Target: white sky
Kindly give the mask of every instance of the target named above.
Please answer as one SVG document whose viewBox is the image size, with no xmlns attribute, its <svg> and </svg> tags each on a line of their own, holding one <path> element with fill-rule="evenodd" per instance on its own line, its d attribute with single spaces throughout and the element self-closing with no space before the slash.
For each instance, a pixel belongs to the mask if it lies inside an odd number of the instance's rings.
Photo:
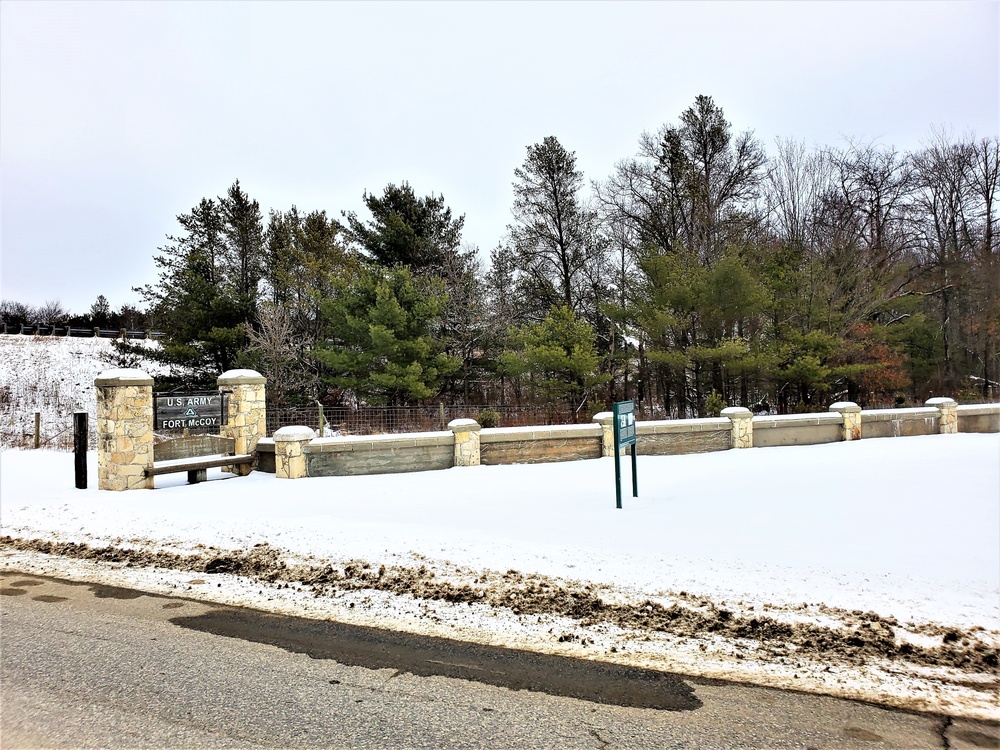
<svg viewBox="0 0 1000 750">
<path fill-rule="evenodd" d="M 466 214 L 464 239 L 486 252 L 496 245 L 510 220 L 511 182 L 528 146 L 552 134 L 574 152 L 587 179 L 605 179 L 617 161 L 634 153 L 640 133 L 674 121 L 699 93 L 713 96 L 737 130 L 752 129 L 769 147 L 778 135 L 831 146 L 852 135 L 912 150 L 928 139 L 933 125 L 989 137 L 998 135 L 998 2 L 499 2 L 303 2 L 53 2 L 2 0 L 0 4 L 0 183 L 2 210 L 0 297 L 36 304 L 52 298 L 81 313 L 102 293 L 116 307 L 136 300 L 129 287 L 155 281 L 152 255 L 176 226 L 175 217 L 206 197 L 221 195 L 236 178 L 265 211 L 271 208 L 363 212 L 362 194 L 408 179 L 418 194 L 442 193 L 455 214 Z"/>
</svg>

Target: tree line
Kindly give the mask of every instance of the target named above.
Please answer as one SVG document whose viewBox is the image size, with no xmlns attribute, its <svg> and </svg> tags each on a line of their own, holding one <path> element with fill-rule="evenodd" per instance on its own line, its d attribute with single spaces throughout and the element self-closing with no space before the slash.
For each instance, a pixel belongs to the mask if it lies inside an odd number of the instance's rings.
<svg viewBox="0 0 1000 750">
<path fill-rule="evenodd" d="M 86 313 L 75 314 L 65 308 L 59 300 L 48 300 L 37 306 L 14 300 L 0 300 L 0 324 L 12 326 L 40 326 L 49 328 L 58 327 L 145 330 L 149 328 L 149 318 L 146 312 L 133 305 L 125 304 L 115 310 L 104 295 L 99 295 Z"/>
<path fill-rule="evenodd" d="M 222 197 L 205 198 L 177 218 L 178 229 L 156 253 L 158 280 L 140 289 L 152 325 L 168 334 L 158 355 L 191 382 L 212 382 L 219 372 L 238 366 L 255 368 L 269 378 L 269 399 L 274 406 L 360 403 L 402 405 L 433 399 L 474 404 L 547 403 L 587 416 L 615 400 L 634 398 L 647 414 L 678 417 L 713 414 L 727 404 L 789 412 L 818 410 L 841 398 L 868 405 L 921 400 L 935 393 L 988 400 L 997 394 L 1000 275 L 995 203 L 1000 165 L 997 139 L 931 133 L 927 145 L 911 153 L 876 143 L 849 141 L 839 147 L 809 147 L 793 140 L 778 140 L 770 154 L 751 131 L 737 132 L 711 97 L 699 96 L 676 120 L 639 137 L 637 153 L 620 161 L 608 177 L 587 182 L 572 153 L 554 136 L 528 146 L 523 163 L 513 170 L 512 221 L 484 264 L 476 247 L 463 243 L 464 216 L 454 214 L 442 195 L 420 195 L 405 181 L 361 197 L 368 214 L 263 210 L 236 181 Z"/>
</svg>

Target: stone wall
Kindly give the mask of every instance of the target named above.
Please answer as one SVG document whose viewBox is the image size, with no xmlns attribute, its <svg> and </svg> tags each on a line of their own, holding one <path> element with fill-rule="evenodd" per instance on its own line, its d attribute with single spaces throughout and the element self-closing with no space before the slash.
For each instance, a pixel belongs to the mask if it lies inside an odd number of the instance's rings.
<svg viewBox="0 0 1000 750">
<path fill-rule="evenodd" d="M 592 424 L 559 426 L 480 429 L 474 420 L 453 420 L 450 431 L 315 439 L 307 428 L 282 428 L 272 439 L 261 439 L 257 444 L 258 469 L 290 478 L 301 476 L 333 476 L 429 470 L 465 466 L 581 460 L 614 453 L 609 412 L 596 415 Z M 843 401 L 832 405 L 829 413 L 754 417 L 744 408 L 725 409 L 721 418 L 637 422 L 637 453 L 641 455 L 669 455 L 755 447 L 806 445 L 876 437 L 941 434 L 957 431 L 1000 432 L 1000 405 L 957 407 L 952 399 L 933 399 L 923 408 L 863 411 L 855 404 Z M 284 468 L 283 458 L 296 459 L 295 467 Z"/>
<path fill-rule="evenodd" d="M 308 476 L 334 476 L 421 471 L 448 468 L 454 466 L 454 449 L 455 437 L 453 431 L 417 433 L 358 437 L 320 438 L 313 440 L 303 448 Z"/>
<path fill-rule="evenodd" d="M 862 410 L 861 415 L 861 438 L 903 437 L 938 434 L 939 410 L 933 407 L 910 408 L 877 410 Z"/>
<path fill-rule="evenodd" d="M 768 417 L 754 417 L 753 422 L 753 447 L 768 447 L 794 445 L 808 445 L 841 441 L 844 421 L 840 413 L 787 415 Z"/>
<path fill-rule="evenodd" d="M 637 432 L 636 451 L 638 455 L 675 455 L 726 450 L 730 447 L 732 421 L 727 418 L 716 418 L 681 420 L 664 420 L 640 422 L 636 424 Z"/>
<path fill-rule="evenodd" d="M 480 464 L 487 465 L 567 461 L 602 457 L 602 430 L 599 424 L 576 425 L 537 427 L 490 428 L 480 431 Z"/>
<path fill-rule="evenodd" d="M 990 405 L 966 405 L 957 407 L 958 425 L 958 431 L 965 433 L 985 433 L 1000 432 L 1000 404 L 992 404 Z"/>
</svg>

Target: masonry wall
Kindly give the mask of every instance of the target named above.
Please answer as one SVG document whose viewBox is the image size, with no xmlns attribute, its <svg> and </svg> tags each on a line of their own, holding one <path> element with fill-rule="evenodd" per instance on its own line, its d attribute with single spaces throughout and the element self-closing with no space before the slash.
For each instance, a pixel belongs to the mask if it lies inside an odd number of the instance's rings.
<svg viewBox="0 0 1000 750">
<path fill-rule="evenodd" d="M 453 467 L 454 435 L 451 431 L 358 437 L 318 438 L 303 447 L 303 452 L 306 458 L 306 470 L 309 476 L 335 476 L 422 471 Z"/>
<path fill-rule="evenodd" d="M 771 447 L 795 445 L 809 445 L 841 441 L 843 419 L 839 413 L 821 414 L 786 415 L 770 417 L 754 417 L 753 422 L 753 447 Z"/>
<path fill-rule="evenodd" d="M 903 437 L 938 434 L 939 411 L 935 408 L 919 407 L 915 408 L 876 410 L 865 410 L 861 412 L 862 423 L 861 434 L 862 438 Z"/>
<path fill-rule="evenodd" d="M 709 418 L 703 419 L 646 421 L 636 423 L 636 451 L 638 455 L 676 455 L 707 452 L 730 449 L 732 422 L 727 418 Z"/>
<path fill-rule="evenodd" d="M 597 458 L 613 452 L 609 414 L 600 414 L 594 424 L 580 425 L 480 429 L 471 420 L 455 420 L 450 431 L 388 435 L 317 438 L 305 427 L 300 446 L 294 449 L 305 461 L 300 476 L 337 476 L 434 470 L 463 465 L 537 463 Z M 945 433 L 956 429 L 960 432 L 1000 432 L 1000 404 L 956 407 L 951 399 L 934 399 L 943 404 L 918 408 L 861 411 L 855 404 L 837 403 L 826 413 L 751 418 L 747 409 L 729 409 L 730 414 L 719 418 L 637 422 L 637 452 L 641 455 L 674 455 L 740 448 L 820 444 L 862 438 L 899 437 Z M 265 437 L 256 444 L 257 471 L 276 472 L 276 442 Z M 739 441 L 732 427 L 741 424 Z M 950 415 L 942 424 L 941 414 Z"/>
<path fill-rule="evenodd" d="M 985 433 L 1000 432 L 1000 405 L 966 405 L 957 407 L 958 417 L 958 431 L 968 433 Z"/>
<path fill-rule="evenodd" d="M 596 424 L 541 427 L 492 428 L 480 430 L 480 464 L 487 465 L 568 461 L 601 457 L 601 427 Z"/>
</svg>

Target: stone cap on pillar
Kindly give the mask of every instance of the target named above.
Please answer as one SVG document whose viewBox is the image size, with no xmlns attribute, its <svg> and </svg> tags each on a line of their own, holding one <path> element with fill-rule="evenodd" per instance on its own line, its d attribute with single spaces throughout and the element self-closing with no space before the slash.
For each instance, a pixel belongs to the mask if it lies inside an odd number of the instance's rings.
<svg viewBox="0 0 1000 750">
<path fill-rule="evenodd" d="M 235 369 L 227 371 L 218 377 L 217 384 L 220 387 L 227 385 L 262 384 L 266 383 L 266 378 L 256 371 L 248 369 Z"/>
<path fill-rule="evenodd" d="M 957 407 L 957 401 L 949 397 L 934 397 L 925 401 L 925 405 L 931 407 L 942 408 Z"/>
<path fill-rule="evenodd" d="M 477 432 L 481 430 L 481 426 L 476 420 L 464 418 L 462 419 L 455 419 L 449 422 L 447 426 L 453 433 L 473 431 Z"/>
<path fill-rule="evenodd" d="M 153 385 L 153 378 L 144 371 L 137 369 L 121 368 L 123 369 L 111 369 L 101 372 L 95 379 L 94 383 L 95 387 L 149 386 Z"/>
<path fill-rule="evenodd" d="M 591 421 L 598 423 L 602 425 L 611 425 L 614 417 L 613 412 L 605 411 L 594 415 Z"/>
<path fill-rule="evenodd" d="M 750 419 L 753 415 L 749 408 L 743 407 L 726 407 L 720 411 L 721 416 L 730 418 L 731 419 Z"/>
<path fill-rule="evenodd" d="M 845 401 L 843 402 L 836 402 L 830 405 L 829 411 L 843 413 L 858 413 L 862 411 L 861 407 L 857 403 Z"/>
<path fill-rule="evenodd" d="M 310 428 L 306 426 L 288 426 L 281 428 L 275 432 L 272 439 L 275 443 L 282 442 L 296 442 L 309 441 L 316 438 L 316 433 Z"/>
</svg>

